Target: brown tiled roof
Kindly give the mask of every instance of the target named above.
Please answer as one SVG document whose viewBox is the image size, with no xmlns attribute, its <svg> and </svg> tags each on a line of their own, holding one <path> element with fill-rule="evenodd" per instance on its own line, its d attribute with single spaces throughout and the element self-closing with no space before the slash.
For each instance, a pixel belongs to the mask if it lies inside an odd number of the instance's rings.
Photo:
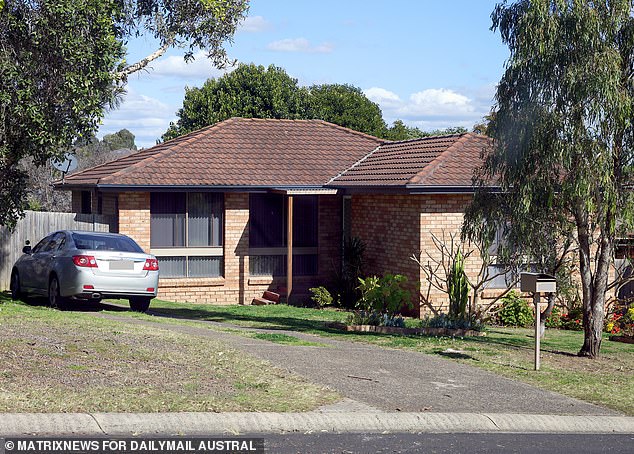
<svg viewBox="0 0 634 454">
<path fill-rule="evenodd" d="M 286 120 L 233 118 L 114 161 L 67 176 L 64 185 L 68 187 L 101 185 L 142 186 L 258 186 L 262 187 L 291 186 L 322 186 L 344 169 L 349 167 L 386 141 L 320 120 Z"/>
<path fill-rule="evenodd" d="M 333 187 L 376 187 L 433 186 L 470 187 L 474 170 L 482 164 L 481 153 L 490 143 L 490 138 L 472 133 L 465 133 L 456 135 L 428 137 L 405 141 L 387 143 L 372 152 L 353 166 L 332 180 L 329 185 Z"/>
</svg>

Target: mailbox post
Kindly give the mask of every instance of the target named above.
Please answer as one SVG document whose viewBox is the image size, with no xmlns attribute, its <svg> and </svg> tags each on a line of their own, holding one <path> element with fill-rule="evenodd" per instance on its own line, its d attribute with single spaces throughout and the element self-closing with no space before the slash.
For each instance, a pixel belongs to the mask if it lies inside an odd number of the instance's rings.
<svg viewBox="0 0 634 454">
<path fill-rule="evenodd" d="M 540 323 L 541 314 L 539 305 L 541 293 L 554 293 L 556 290 L 556 282 L 555 277 L 550 275 L 537 273 L 521 273 L 520 280 L 521 292 L 533 292 L 533 300 L 535 307 L 535 312 L 536 316 L 535 321 L 535 369 L 537 372 L 540 368 L 540 340 L 541 334 L 540 329 L 541 321 Z"/>
</svg>

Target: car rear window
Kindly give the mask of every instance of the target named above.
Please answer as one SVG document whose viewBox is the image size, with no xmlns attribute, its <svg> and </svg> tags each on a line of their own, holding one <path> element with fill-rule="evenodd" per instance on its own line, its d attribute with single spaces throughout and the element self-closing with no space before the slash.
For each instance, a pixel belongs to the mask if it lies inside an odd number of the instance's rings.
<svg viewBox="0 0 634 454">
<path fill-rule="evenodd" d="M 124 236 L 108 236 L 92 234 L 84 234 L 74 233 L 72 236 L 77 249 L 96 250 L 118 251 L 125 252 L 136 252 L 141 253 L 144 251 L 131 239 Z"/>
</svg>

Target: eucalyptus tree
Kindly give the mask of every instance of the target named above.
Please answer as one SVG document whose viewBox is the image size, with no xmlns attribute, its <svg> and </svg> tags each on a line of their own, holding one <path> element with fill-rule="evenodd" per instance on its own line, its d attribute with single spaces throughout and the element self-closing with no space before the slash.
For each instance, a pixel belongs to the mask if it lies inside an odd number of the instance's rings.
<svg viewBox="0 0 634 454">
<path fill-rule="evenodd" d="M 578 355 L 595 358 L 600 352 L 609 269 L 612 265 L 614 246 L 619 230 L 630 227 L 634 211 L 631 188 L 634 138 L 632 123 L 634 92 L 634 28 L 632 0 L 519 0 L 498 4 L 492 14 L 493 29 L 500 31 L 503 42 L 508 45 L 510 52 L 505 71 L 497 89 L 495 113 L 487 130 L 495 144 L 485 155 L 485 162 L 476 179 L 482 187 L 496 185 L 507 199 L 506 221 L 530 228 L 535 217 L 554 216 L 572 226 L 577 244 L 583 307 L 584 342 Z M 528 235 L 526 241 L 535 241 L 535 235 Z"/>
</svg>

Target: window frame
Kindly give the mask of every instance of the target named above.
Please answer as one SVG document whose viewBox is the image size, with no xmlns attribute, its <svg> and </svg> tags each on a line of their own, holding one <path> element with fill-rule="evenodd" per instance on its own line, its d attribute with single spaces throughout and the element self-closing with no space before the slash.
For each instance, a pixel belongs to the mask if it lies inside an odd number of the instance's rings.
<svg viewBox="0 0 634 454">
<path fill-rule="evenodd" d="M 184 192 L 185 196 L 184 225 L 183 224 L 184 236 L 183 240 L 184 246 L 167 246 L 153 247 L 150 243 L 150 253 L 156 256 L 160 263 L 160 257 L 183 257 L 185 265 L 185 272 L 183 276 L 176 276 L 162 277 L 165 279 L 215 279 L 224 277 L 224 270 L 225 216 L 225 200 L 224 193 L 212 192 L 193 192 Z M 190 234 L 189 229 L 190 194 L 219 194 L 220 209 L 218 214 L 220 218 L 219 225 L 218 241 L 220 245 L 216 246 L 202 246 L 188 247 Z M 189 275 L 190 261 L 190 257 L 220 257 L 219 273 L 217 276 L 197 277 L 192 277 Z M 152 192 L 150 198 L 156 195 L 171 194 L 170 192 Z M 152 211 L 150 208 L 150 236 L 151 238 L 152 220 Z"/>
</svg>

